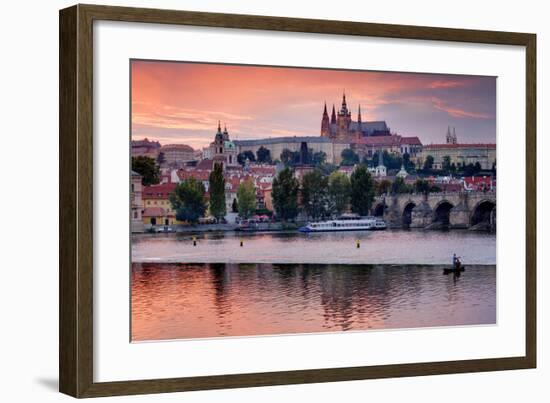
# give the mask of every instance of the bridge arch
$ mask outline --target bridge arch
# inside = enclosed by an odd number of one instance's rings
[[[377,217],[382,217],[384,213],[385,207],[385,206],[384,202],[378,202],[374,207],[372,211],[373,211],[373,215]]]
[[[433,223],[440,223],[445,226],[448,226],[450,221],[450,212],[454,205],[450,202],[445,199],[438,202],[433,210]]]
[[[470,219],[470,225],[473,226],[485,222],[491,225],[495,215],[496,209],[496,201],[492,199],[483,199],[477,203],[471,212]]]
[[[410,226],[412,219],[412,212],[414,208],[415,208],[417,204],[416,203],[412,201],[408,201],[405,205],[403,209],[402,216],[402,225],[407,228]]]

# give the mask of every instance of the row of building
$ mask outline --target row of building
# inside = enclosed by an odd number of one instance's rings
[[[227,166],[238,166],[238,154],[250,151],[256,156],[260,147],[269,150],[272,161],[280,160],[284,151],[300,152],[301,143],[306,143],[309,149],[316,153],[323,152],[326,156],[326,163],[339,165],[342,161],[342,152],[347,149],[351,149],[361,158],[372,158],[375,153],[384,152],[400,155],[408,154],[411,161],[420,169],[428,156],[432,156],[434,160],[433,168],[442,169],[446,157],[450,158],[450,163],[458,166],[479,163],[482,169],[492,169],[496,161],[496,143],[482,144],[460,143],[457,138],[456,130],[448,128],[445,142],[434,144],[423,144],[418,136],[402,136],[391,132],[385,121],[362,121],[360,108],[356,122],[352,119],[344,94],[341,109],[336,113],[333,105],[332,118],[328,117],[326,104],[323,112],[320,136],[294,136],[265,138],[249,140],[231,140],[227,128],[222,131],[220,122],[212,143],[201,150],[195,150],[186,144],[174,144],[162,145],[158,142],[146,139],[132,141],[132,156],[144,155],[159,160],[162,167],[180,168],[199,163],[204,160],[210,160],[220,162]]]

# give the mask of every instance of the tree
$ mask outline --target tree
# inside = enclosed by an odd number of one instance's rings
[[[383,153],[383,161],[385,166],[389,169],[398,169],[401,167],[402,161],[402,157],[395,153],[389,153],[386,149]]]
[[[408,172],[415,170],[415,164],[410,159],[410,154],[406,153],[405,152],[402,156],[403,165]]]
[[[256,189],[252,180],[248,179],[241,183],[237,191],[237,202],[239,214],[242,218],[249,218],[253,214],[256,209]]]
[[[372,205],[374,198],[374,189],[375,185],[370,173],[364,165],[360,165],[351,175],[350,184],[351,190],[350,195],[352,211],[362,216],[367,215]]]
[[[410,193],[411,189],[405,182],[403,178],[401,177],[397,177],[394,182],[393,182],[391,187],[392,193],[397,194],[399,194]]]
[[[432,187],[428,181],[421,179],[419,179],[415,182],[414,187],[416,192],[425,194],[429,193],[429,192]]]
[[[451,157],[447,155],[446,154],[443,158],[442,169],[447,172],[449,172],[451,168]]]
[[[434,157],[430,155],[428,155],[425,160],[424,163],[424,167],[423,165],[424,170],[431,170],[433,167],[434,161]]]
[[[328,204],[328,177],[324,176],[318,169],[304,174],[302,179],[301,200],[306,214],[314,219],[320,218],[326,216]]]
[[[286,221],[294,219],[298,213],[298,200],[299,182],[294,176],[293,170],[287,167],[281,171],[274,180],[272,194],[273,204],[278,217]]]
[[[474,164],[470,163],[469,164],[464,166],[463,169],[463,175],[466,176],[473,176],[476,172],[476,170]]]
[[[341,153],[342,160],[341,165],[346,166],[352,166],[358,163],[359,161],[359,156],[352,150],[348,148],[349,149],[344,149]]]
[[[232,207],[232,211],[233,213],[237,213],[238,211],[238,203],[236,198],[234,199],[233,200]]]
[[[290,150],[285,148],[280,154],[280,158],[283,164],[287,166],[291,165],[295,163],[296,156],[296,153]]]
[[[476,161],[475,166],[474,164],[475,173],[479,173],[482,169],[481,165],[479,161]]]
[[[238,154],[237,157],[237,161],[239,164],[244,166],[247,158],[249,161],[250,162],[255,162],[256,160],[256,158],[253,152],[249,150],[247,150],[243,152]]]
[[[336,214],[340,214],[344,212],[347,208],[349,204],[351,188],[350,181],[347,175],[341,172],[335,171],[330,174],[328,181],[328,190],[330,202],[330,208],[332,212]]]
[[[199,218],[204,216],[206,211],[205,190],[203,183],[193,178],[189,178],[176,186],[174,193],[170,194],[170,200],[172,207],[176,212],[176,218],[180,221],[186,221],[195,224],[197,223]]]
[[[210,197],[209,206],[210,214],[215,217],[218,221],[225,216],[227,212],[226,208],[225,197],[225,180],[223,174],[223,169],[222,164],[216,163],[212,171],[209,176],[209,187]]]
[[[378,195],[387,194],[391,191],[392,188],[392,184],[389,180],[385,179],[381,181],[380,181],[377,186],[377,191]]]
[[[270,150],[262,146],[256,151],[257,161],[259,163],[267,163],[269,164],[273,161],[271,161],[271,157]]]
[[[160,151],[158,155],[156,161],[157,162],[159,166],[163,164],[166,160],[165,161],[165,156],[164,152]]]
[[[136,157],[132,157],[132,170],[138,173],[142,176],[142,183],[144,186],[148,186],[160,183],[160,173],[159,168],[154,159],[149,157],[143,156],[138,156]]]
[[[311,159],[314,165],[319,166],[319,165],[323,165],[326,161],[327,156],[325,152],[321,151],[314,153]]]

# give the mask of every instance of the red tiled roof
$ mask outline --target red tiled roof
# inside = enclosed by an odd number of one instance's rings
[[[176,185],[175,183],[166,183],[162,184],[149,186],[144,187],[142,194],[142,199],[167,199],[170,193],[174,192]]]
[[[276,167],[274,166],[259,166],[251,165],[249,168],[251,173],[259,175],[274,175],[276,172]]]
[[[376,147],[387,146],[385,147],[394,146],[400,146],[400,136],[394,135],[389,136],[371,136],[362,138],[356,141],[356,143],[365,145],[371,147]]]
[[[401,144],[413,145],[417,145],[422,146],[422,144],[419,138],[415,136],[413,137],[401,137]]]
[[[163,216],[165,215],[165,211],[163,208],[159,207],[149,207],[144,209],[142,216],[145,217],[156,217]]]
[[[424,149],[435,149],[439,148],[444,149],[470,148],[479,148],[496,149],[496,144],[490,143],[484,144],[486,143],[464,143],[460,144],[429,144],[424,146]]]
[[[199,170],[212,170],[213,168],[213,162],[215,161],[208,159],[204,159],[197,164],[196,169]]]
[[[178,178],[183,181],[190,178],[193,178],[200,181],[207,181],[209,178],[210,173],[209,171],[199,170],[181,170],[181,169],[177,171]]]

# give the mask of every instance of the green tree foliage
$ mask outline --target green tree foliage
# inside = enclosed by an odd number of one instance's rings
[[[430,155],[428,155],[425,160],[423,166],[424,170],[431,170],[433,167],[434,161],[434,157]]]
[[[384,179],[377,184],[376,188],[376,192],[378,195],[387,194],[392,190],[392,182],[386,179]]]
[[[429,193],[432,187],[428,181],[423,179],[419,179],[414,183],[414,188],[417,193],[421,193],[425,194]]]
[[[209,176],[209,189],[210,195],[209,206],[210,214],[218,220],[222,219],[227,213],[226,209],[225,196],[225,181],[223,173],[223,169],[222,164],[215,163],[212,171]]]
[[[374,189],[375,187],[374,182],[368,170],[364,165],[360,165],[353,173],[350,180],[351,190],[350,194],[352,211],[362,216],[367,215],[372,205],[374,198]]]
[[[397,194],[399,194],[410,193],[411,189],[405,182],[403,178],[399,177],[397,177],[392,184],[391,189],[392,193]]]
[[[281,153],[280,155],[280,159],[283,164],[285,164],[285,166],[289,166],[295,164],[299,158],[299,153],[291,151],[291,150],[285,148]]]
[[[247,150],[237,155],[237,161],[240,165],[244,166],[247,158],[249,161],[250,162],[255,162],[256,160],[256,158],[253,152],[249,150]]]
[[[397,169],[401,168],[402,163],[402,159],[400,155],[395,153],[389,153],[388,151],[384,151],[383,154],[383,161],[385,166],[389,169]]]
[[[474,168],[476,173],[479,173],[482,169],[481,165],[479,161],[476,161],[475,165],[474,163]]]
[[[299,182],[294,176],[293,170],[288,167],[280,172],[274,180],[273,183],[272,197],[275,211],[278,217],[283,220],[292,220],[298,215],[298,200]]]
[[[159,168],[155,160],[149,157],[143,156],[138,156],[136,157],[132,157],[132,170],[138,173],[142,176],[142,183],[144,186],[148,186],[160,183],[160,173]]]
[[[327,156],[325,152],[321,151],[313,153],[311,160],[315,166],[319,166],[325,164]]]
[[[162,165],[166,160],[165,161],[165,156],[164,152],[159,152],[159,153],[156,160],[158,164],[158,165]]]
[[[370,167],[375,167],[379,165],[379,152],[378,154],[377,152],[373,154]]]
[[[346,166],[352,166],[358,163],[359,163],[359,156],[352,150],[348,148],[349,149],[344,149],[341,153],[342,160],[341,165]]]
[[[415,164],[410,160],[410,156],[408,153],[404,153],[402,156],[402,161],[405,168],[408,172],[414,171],[415,169]]]
[[[301,198],[304,210],[308,216],[317,219],[327,215],[328,207],[328,177],[323,175],[319,170],[315,170],[304,174],[302,181]]]
[[[447,155],[446,154],[443,158],[442,169],[447,172],[449,172],[451,168],[451,157]]]
[[[259,163],[264,163],[269,164],[272,162],[271,157],[270,150],[262,146],[256,151],[257,161]]]
[[[252,180],[248,179],[240,184],[237,193],[237,203],[238,207],[239,215],[244,218],[248,218],[255,212],[256,208],[256,189]]]
[[[336,214],[342,214],[348,207],[350,200],[351,187],[350,180],[347,175],[341,172],[335,171],[330,174],[328,181],[328,189],[330,204],[330,210]]]
[[[170,196],[170,200],[172,207],[176,212],[176,218],[180,221],[186,221],[195,224],[198,222],[199,218],[203,217],[206,211],[205,190],[203,183],[193,178],[189,178],[176,186],[175,191]]]

